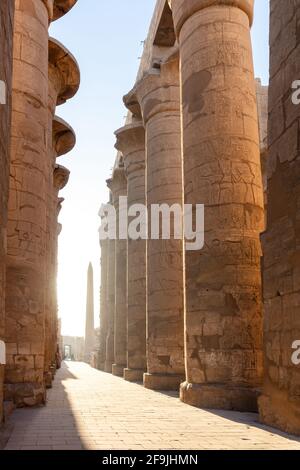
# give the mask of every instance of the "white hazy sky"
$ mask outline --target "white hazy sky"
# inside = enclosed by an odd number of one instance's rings
[[[114,131],[123,125],[126,112],[121,99],[133,86],[143,49],[141,43],[146,37],[156,0],[78,0],[77,5],[64,17],[53,24],[50,30],[51,35],[62,42],[76,57],[80,65],[82,78],[80,90],[76,96],[66,104],[57,108],[57,114],[69,122],[77,133],[77,146],[70,154],[60,158],[58,163],[68,167],[72,171],[69,183],[61,193],[65,200],[60,217],[63,229],[59,239],[59,271],[58,280],[59,314],[62,319],[62,333],[70,335],[83,335],[85,322],[86,276],[89,261],[93,262],[95,285],[95,325],[99,323],[100,252],[98,238],[99,217],[98,213],[101,203],[106,202],[108,197],[105,181],[110,175],[116,153],[114,149]],[[256,76],[261,77],[264,84],[268,84],[268,44],[269,0],[256,0],[255,22],[252,31],[255,67]]]

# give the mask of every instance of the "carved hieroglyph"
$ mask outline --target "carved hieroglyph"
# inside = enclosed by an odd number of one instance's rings
[[[26,1],[18,1],[16,5],[14,28],[14,64],[12,106],[12,138],[9,205],[6,301],[6,337],[8,353],[8,362],[5,375],[6,389],[6,399],[13,399],[17,405],[34,405],[45,402],[44,377],[45,307],[46,217],[47,153],[47,140],[48,118],[47,114],[48,98],[48,26],[49,22],[48,11],[43,1],[34,2],[34,9]]]
[[[203,407],[248,410],[256,409],[257,388],[261,383],[263,369],[262,356],[262,322],[260,265],[261,251],[259,236],[264,226],[264,213],[255,87],[250,32],[253,10],[253,0],[241,0],[234,2],[230,0],[211,1],[207,0],[171,0],[175,27],[180,47],[181,66],[184,179],[185,204],[205,204],[205,247],[199,252],[185,252],[186,295],[185,332],[186,350],[186,382],[181,385],[181,399],[187,403]]]
[[[9,0],[2,0],[0,3],[0,86],[4,96],[0,96],[0,340],[1,344],[0,373],[0,425],[1,425],[3,414],[3,391],[5,352],[5,273],[6,239],[7,213],[8,189],[9,179],[9,151],[10,131],[11,109],[12,66],[13,42],[13,25],[14,3]]]

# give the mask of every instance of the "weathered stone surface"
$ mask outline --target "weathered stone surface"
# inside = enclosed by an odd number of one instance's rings
[[[300,67],[299,60],[300,46],[298,38],[300,7],[300,2],[281,2],[277,0],[271,0],[270,59],[269,116],[269,151],[267,167],[267,228],[262,238],[264,255],[263,268],[264,302],[265,317],[264,328],[264,360],[265,366],[263,394],[259,401],[260,415],[263,422],[300,435],[300,366],[292,362],[293,342],[300,339],[299,303],[300,295],[300,250],[299,246],[300,228],[299,222],[300,206],[300,184],[299,126],[300,106],[292,104],[292,82],[300,78]]]
[[[0,81],[5,83],[5,100],[0,102],[0,341],[5,341],[5,267],[6,245],[7,209],[8,193],[9,171],[9,147],[11,111],[12,64],[13,44],[13,25],[14,3],[9,0],[5,0],[0,3]],[[0,423],[2,422],[3,416],[3,394],[4,366],[0,364]]]
[[[45,402],[45,386],[43,378],[43,365],[45,333],[45,274],[47,167],[47,132],[48,80],[47,76],[48,64],[48,11],[43,2],[34,2],[21,0],[16,3],[14,27],[14,73],[12,103],[12,140],[10,178],[7,273],[6,308],[6,343],[26,343],[40,345],[34,353],[24,355],[21,362],[16,354],[11,364],[7,365],[5,373],[6,395],[13,399],[19,407],[36,400],[35,404]],[[22,400],[22,389],[24,393]]]
[[[187,251],[185,256],[186,300],[185,325],[186,357],[186,382],[181,385],[181,399],[187,403],[201,407],[252,410],[256,408],[257,387],[262,383],[262,321],[260,264],[261,250],[259,236],[264,226],[264,209],[260,160],[256,97],[249,24],[252,20],[253,1],[247,0],[233,1],[172,0],[171,4],[180,47],[181,65],[184,178],[185,204],[205,204],[205,247],[199,251]]]
[[[130,381],[143,381],[143,375],[147,368],[146,361],[146,240],[142,238],[135,240],[128,238],[127,253],[128,258],[127,265],[127,361],[127,367],[124,371],[124,379]],[[127,179],[127,185],[128,207],[138,204],[145,205],[145,129],[142,121],[137,121],[120,129],[116,133],[117,140],[116,147],[123,155],[125,168]],[[132,221],[129,217],[129,223]]]
[[[87,288],[86,311],[86,316],[85,339],[85,361],[90,364],[92,354],[95,349],[95,342],[96,338],[95,338],[94,315],[94,287],[93,268],[91,262],[88,267],[87,282]]]
[[[127,182],[125,174],[124,165],[121,164],[119,167],[115,168],[112,179],[110,183],[110,188],[112,192],[112,196],[113,204],[115,208],[117,217],[116,223],[117,233],[117,237],[115,243],[115,296],[114,319],[114,363],[112,367],[112,374],[123,377],[123,371],[127,364],[127,240],[120,239],[119,234],[120,218],[125,215],[121,212],[119,201],[121,196],[127,196]]]
[[[155,69],[151,70],[137,84],[131,93],[125,97],[125,105],[136,114],[141,113],[146,129],[146,143],[147,147],[146,158],[146,203],[149,215],[153,204],[182,205],[182,171],[181,148],[179,74],[178,55],[174,55],[162,64],[160,70]],[[183,346],[183,261],[182,240],[175,240],[172,228],[170,240],[154,239],[150,236],[147,242],[147,372],[144,376],[144,385],[149,388],[156,389],[177,389],[184,375]]]
[[[109,320],[108,315],[108,280],[107,276],[108,272],[108,256],[109,240],[107,239],[105,240],[100,240],[101,254],[101,277],[100,300],[100,330],[99,345],[98,366],[99,370],[105,371],[106,349],[106,340],[108,333],[108,324]]]
[[[57,352],[57,295],[56,280],[57,276],[58,228],[58,215],[61,208],[61,201],[57,200],[59,192],[67,183],[70,172],[63,167],[56,165],[56,158],[71,150],[75,144],[75,135],[73,129],[64,121],[55,116],[56,107],[74,96],[80,85],[80,73],[78,65],[71,53],[60,43],[51,37],[48,44],[48,149],[46,162],[48,179],[47,186],[46,241],[46,280],[45,303],[45,375],[49,388],[49,382],[52,375],[50,369],[55,367]]]
[[[108,322],[106,342],[105,367],[105,372],[112,373],[112,366],[114,362],[114,333],[115,305],[115,296],[116,292],[115,287],[115,265],[116,261],[115,257],[116,251],[116,241],[112,239],[109,239],[108,244],[108,250],[107,273],[107,300]],[[107,180],[107,184],[109,188],[112,182],[111,180]],[[110,203],[113,203],[113,198],[110,192]]]

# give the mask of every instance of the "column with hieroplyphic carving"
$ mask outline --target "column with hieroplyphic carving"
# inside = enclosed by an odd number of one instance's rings
[[[189,251],[185,252],[186,300],[185,332],[186,352],[186,382],[181,385],[181,399],[187,403],[201,407],[246,410],[255,410],[257,403],[257,389],[261,384],[263,367],[262,356],[262,318],[260,261],[261,251],[259,236],[264,226],[264,210],[259,145],[256,95],[250,33],[250,27],[253,17],[253,0],[218,0],[214,1],[200,0],[170,0],[180,50],[181,72],[182,119],[185,204],[205,204],[205,245],[201,251]]]
[[[142,234],[138,239],[128,238],[127,249],[127,331],[127,368],[124,369],[124,379],[130,381],[143,381],[143,374],[147,371],[146,358],[146,241]],[[145,205],[145,130],[142,121],[137,121],[123,127],[116,132],[117,141],[116,147],[123,155],[125,168],[127,179],[128,207],[132,209],[134,205]],[[129,218],[130,223],[133,217]]]

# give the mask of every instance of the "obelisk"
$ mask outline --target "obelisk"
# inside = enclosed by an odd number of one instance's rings
[[[86,313],[86,317],[85,340],[85,362],[90,363],[91,358],[91,354],[95,348],[95,341],[94,318],[94,297],[93,274],[93,268],[91,263],[89,263],[88,271],[87,276],[87,292]]]

